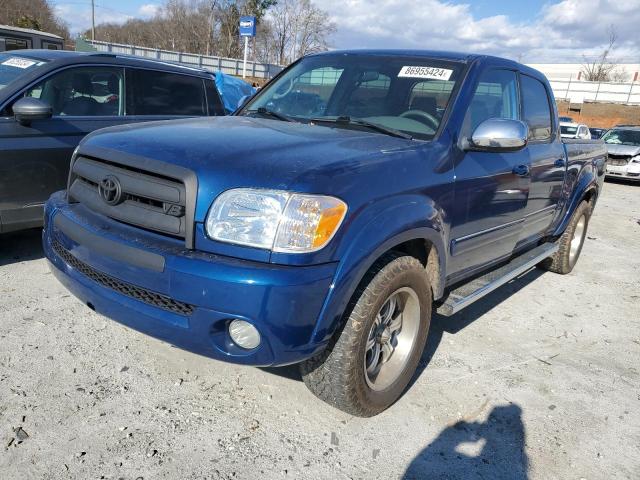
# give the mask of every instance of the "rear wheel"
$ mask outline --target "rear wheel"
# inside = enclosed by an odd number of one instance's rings
[[[554,255],[543,262],[541,267],[553,272],[561,274],[567,274],[571,272],[577,262],[583,247],[591,212],[591,208],[589,202],[583,201],[574,212],[568,225],[565,231],[558,241],[559,249]]]
[[[344,329],[327,350],[319,355],[301,364],[301,371],[306,385],[318,397],[337,408],[357,416],[372,416],[386,409],[400,397],[414,374],[424,348],[431,316],[431,291],[423,265],[413,257],[392,253],[384,257],[376,263],[355,293]]]

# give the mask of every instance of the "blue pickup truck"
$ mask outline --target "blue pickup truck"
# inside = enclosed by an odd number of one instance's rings
[[[520,64],[496,57],[425,51],[342,51],[307,56],[292,64],[231,116],[157,122],[106,128],[88,135],[73,154],[67,190],[54,194],[46,204],[43,244],[55,276],[90,308],[128,326],[185,349],[228,362],[260,366],[300,363],[303,379],[314,394],[338,408],[359,416],[374,416],[397,400],[410,382],[423,351],[432,314],[451,315],[534,266],[562,274],[572,271],[581,251],[589,219],[602,188],[607,153],[601,141],[561,140],[553,95],[545,76]]]

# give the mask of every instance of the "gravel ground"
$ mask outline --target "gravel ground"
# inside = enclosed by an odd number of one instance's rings
[[[87,309],[54,280],[41,253],[38,231],[0,237],[0,477],[5,478],[97,478],[120,479],[198,478],[429,479],[470,478],[499,479],[638,479],[640,470],[640,186],[606,182],[604,193],[594,213],[581,259],[573,273],[565,277],[534,270],[452,318],[434,317],[426,353],[414,384],[396,405],[373,419],[353,418],[320,402],[306,390],[295,368],[261,369],[224,364],[185,352],[127,329]]]

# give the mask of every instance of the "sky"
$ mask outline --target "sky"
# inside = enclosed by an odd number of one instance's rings
[[[591,56],[600,53],[608,42],[611,25],[615,28],[618,38],[615,59],[625,63],[640,63],[640,0],[358,0],[312,0],[316,5],[329,13],[337,28],[330,40],[332,48],[406,48],[451,50],[502,55],[529,63],[582,62],[583,55]],[[130,18],[148,18],[153,16],[162,2],[158,0],[96,0],[96,22],[123,22]],[[67,22],[74,34],[91,27],[90,0],[53,0],[57,14]]]

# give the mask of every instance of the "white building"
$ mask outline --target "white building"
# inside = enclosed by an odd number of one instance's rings
[[[581,72],[585,67],[581,64],[529,64],[527,65],[545,74],[549,80],[584,80],[584,73]],[[616,71],[625,74],[624,82],[640,82],[640,64],[620,64]]]

